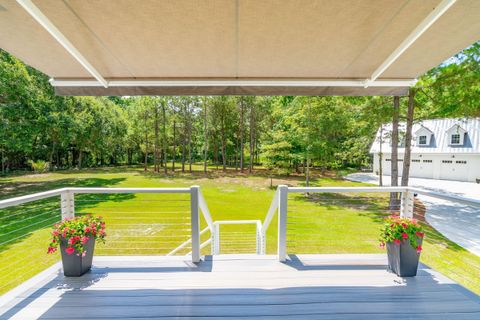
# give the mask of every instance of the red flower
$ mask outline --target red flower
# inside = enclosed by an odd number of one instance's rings
[[[402,232],[402,238],[404,239],[408,239],[408,234],[404,232],[403,234]]]
[[[87,233],[91,231],[91,228],[87,226],[87,227],[84,228],[84,231]]]
[[[77,241],[75,237],[72,237],[68,239],[68,244],[72,244],[71,245],[75,244],[76,240]]]
[[[400,245],[401,243],[402,242],[398,239],[394,239],[394,242],[396,245]]]
[[[402,223],[402,227],[407,228],[408,226],[406,223]]]
[[[420,245],[418,245],[416,249],[417,253],[420,253],[422,250],[422,246]]]
[[[53,236],[58,236],[59,235],[59,231],[57,230],[53,230],[52,233]]]
[[[76,250],[72,247],[67,247],[65,250],[65,252],[69,255],[73,254],[75,251]]]
[[[51,247],[51,245],[48,249],[47,253],[50,254],[55,252],[56,250],[56,248],[55,247]]]
[[[424,237],[424,233],[419,231],[418,231],[415,233],[418,237],[423,238]]]
[[[82,244],[86,244],[88,242],[89,238],[88,236],[83,236],[81,239]]]

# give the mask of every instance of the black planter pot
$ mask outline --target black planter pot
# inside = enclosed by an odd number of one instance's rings
[[[69,255],[64,251],[67,247],[67,240],[62,239],[60,245],[64,275],[68,277],[78,277],[84,274],[90,270],[92,265],[93,255],[94,251],[95,241],[94,237],[90,237],[90,238],[84,246],[86,253],[83,258],[82,255],[78,256],[76,252]]]
[[[419,262],[420,253],[417,253],[416,248],[413,248],[408,241],[403,240],[401,244],[397,245],[393,243],[387,243],[388,264],[388,268],[397,275],[401,277],[412,277],[416,276]],[[422,239],[417,241],[418,245],[421,245]]]

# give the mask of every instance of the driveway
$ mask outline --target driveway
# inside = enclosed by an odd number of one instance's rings
[[[480,256],[480,208],[438,199],[426,196],[420,195],[417,197],[427,206],[426,217],[427,222],[448,238],[473,253]],[[415,178],[409,178],[409,185],[413,187],[417,187],[429,190],[466,197],[474,199],[480,200],[480,184],[465,182]],[[347,180],[369,183],[378,185],[378,176],[371,173],[356,173],[346,176]],[[383,180],[385,186],[390,185],[390,176],[384,176]]]

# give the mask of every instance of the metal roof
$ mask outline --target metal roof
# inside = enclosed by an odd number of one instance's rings
[[[50,76],[58,94],[67,95],[185,95],[191,94],[298,95],[404,95],[419,76],[480,39],[480,1],[476,0],[242,0],[164,0],[0,0],[0,47]]]
[[[413,125],[413,130],[412,153],[420,153],[424,154],[431,153],[444,154],[457,153],[480,154],[480,118],[464,119],[453,119],[443,119],[423,120]],[[455,146],[449,145],[448,134],[448,130],[457,125],[466,131],[466,135],[464,140],[464,144],[460,146]],[[432,132],[432,138],[429,146],[417,146],[415,133],[423,126]],[[391,153],[391,148],[390,133],[392,127],[390,123],[383,126],[384,136],[382,149],[383,153]],[[380,128],[377,132],[375,140],[371,147],[370,153],[378,153],[380,141]],[[399,126],[400,132],[405,132],[406,125],[403,121]],[[398,150],[400,154],[404,152],[404,148],[400,147]]]

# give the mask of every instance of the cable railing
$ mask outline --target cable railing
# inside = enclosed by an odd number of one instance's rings
[[[273,219],[277,214],[278,226],[277,253],[279,261],[286,261],[288,254],[315,253],[385,253],[379,247],[378,236],[384,217],[392,214],[398,214],[403,217],[415,218],[424,224],[425,232],[421,261],[447,275],[468,288],[478,291],[480,287],[480,277],[472,276],[480,274],[480,256],[465,249],[479,248],[478,233],[478,220],[480,216],[480,201],[463,197],[416,188],[405,187],[298,187],[279,186],[264,221],[262,232],[266,234]],[[396,201],[391,201],[391,193],[397,194]]]
[[[58,261],[58,256],[45,254],[50,240],[52,225],[64,219],[87,214],[100,215],[104,218],[107,225],[108,241],[104,244],[98,244],[95,250],[95,255],[190,255],[193,262],[199,262],[201,249],[208,246],[212,238],[213,222],[204,198],[198,186],[187,188],[64,188],[0,201],[0,293],[8,290]],[[201,243],[201,237],[208,237],[206,242]],[[205,225],[204,229],[199,231]]]
[[[442,230],[441,225],[435,225],[436,210],[448,210],[461,222],[461,215],[472,215],[471,219],[478,218],[480,201],[416,188],[402,187],[299,187],[278,186],[263,223],[259,220],[213,220],[203,194],[198,186],[187,188],[64,188],[0,201],[0,294],[56,262],[58,257],[45,254],[50,238],[50,231],[53,224],[67,218],[87,214],[103,216],[107,224],[108,242],[97,246],[95,255],[185,255],[194,262],[199,262],[201,254],[231,254],[246,253],[267,254],[267,241],[270,253],[276,246],[279,261],[285,261],[288,254],[313,253],[382,253],[378,246],[378,234],[383,218],[393,213],[406,217],[413,217],[425,222],[427,243],[422,257],[425,262],[456,276],[454,280],[480,287],[479,280],[467,274],[480,274],[478,256],[468,254],[461,246],[468,248],[468,244],[460,243],[454,239],[456,233],[477,232],[467,219],[462,226],[451,231],[453,239],[448,239],[448,230]],[[445,253],[437,248],[452,248],[461,255],[461,263],[444,258]],[[391,193],[398,194],[398,201],[391,202]]]
[[[212,248],[212,255],[221,254],[236,254],[249,253],[264,254],[263,249],[262,224],[260,220],[222,220],[214,222],[214,234]]]

